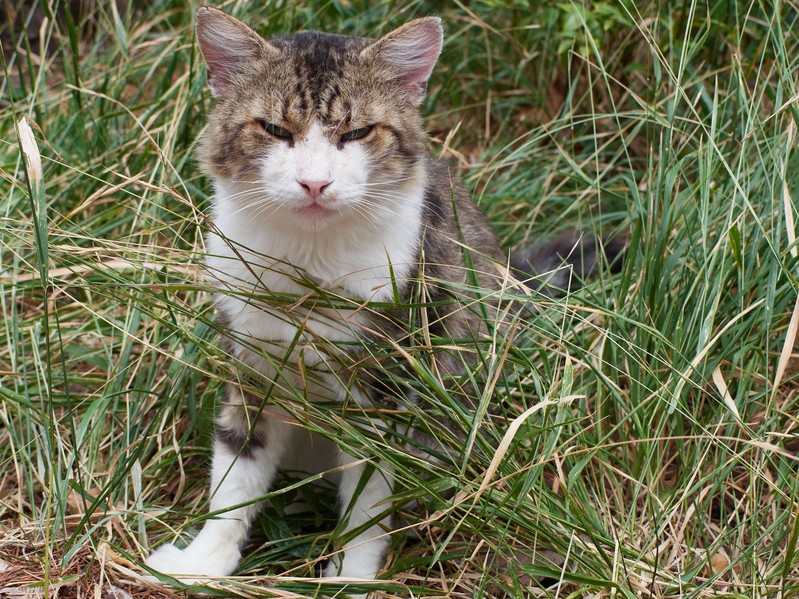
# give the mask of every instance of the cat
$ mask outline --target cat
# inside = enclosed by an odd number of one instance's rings
[[[488,330],[483,315],[451,299],[471,285],[496,292],[508,282],[507,258],[488,221],[444,162],[430,157],[420,109],[429,78],[442,49],[443,27],[439,17],[414,19],[377,40],[315,32],[265,39],[239,20],[207,6],[197,12],[196,30],[215,104],[199,144],[201,169],[213,180],[213,229],[207,236],[207,267],[217,286],[216,305],[219,320],[227,328],[229,351],[249,372],[259,373],[264,394],[279,394],[283,386],[295,386],[311,401],[356,402],[367,407],[382,392],[366,373],[352,385],[346,361],[336,358],[331,342],[345,355],[350,347],[383,338],[400,343],[408,336],[407,314],[389,306],[406,302],[421,289],[433,308],[429,326],[433,334],[463,340],[477,340]],[[231,381],[218,416],[212,463],[210,510],[221,516],[207,520],[196,538],[184,549],[163,543],[145,561],[150,569],[183,577],[231,575],[237,567],[248,529],[259,508],[255,500],[271,488],[278,468],[327,470],[339,468],[339,497],[346,530],[363,529],[330,558],[323,574],[373,580],[383,565],[390,523],[384,502],[393,494],[390,466],[348,455],[330,441],[300,428],[287,412]],[[575,241],[559,240],[563,249],[539,248],[513,256],[513,263],[536,275],[536,253],[544,254],[547,271],[575,248]],[[349,299],[350,309],[314,305],[314,287]],[[464,369],[464,361],[451,353],[436,355],[438,370],[451,377]],[[577,248],[584,271],[592,269],[598,258],[589,252],[593,241]],[[268,299],[279,295],[305,299],[290,305]],[[301,363],[301,372],[284,367]]]

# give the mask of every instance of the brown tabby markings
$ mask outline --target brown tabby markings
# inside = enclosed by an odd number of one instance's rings
[[[481,284],[488,289],[499,288],[498,264],[506,261],[490,225],[444,162],[428,159],[425,131],[419,111],[397,94],[396,74],[382,61],[360,54],[373,40],[315,32],[307,32],[267,41],[281,52],[281,60],[274,60],[267,50],[234,85],[236,89],[217,105],[198,151],[206,173],[220,177],[246,179],[248,173],[256,171],[263,156],[282,142],[264,131],[259,119],[274,123],[301,137],[314,120],[324,125],[332,144],[340,133],[369,125],[375,126],[364,142],[374,165],[380,165],[388,179],[401,179],[410,175],[410,170],[421,161],[425,164],[428,178],[422,252],[426,294],[431,302],[446,302],[452,299],[437,282],[446,282],[457,286],[468,283],[460,241],[471,248],[471,256]],[[230,390],[220,418],[218,438],[233,450],[248,453],[265,442],[265,427],[252,425],[247,408],[262,403]],[[434,310],[430,317],[432,334],[462,339],[478,337],[484,325],[479,317],[459,304]],[[407,336],[407,327],[398,327],[383,315],[372,314],[373,328],[398,341]],[[445,376],[463,371],[463,362],[454,356],[441,355],[439,369]],[[407,301],[412,286],[406,281],[397,281]],[[457,219],[452,205],[457,206]]]
[[[259,159],[273,145],[280,142],[262,130],[258,118],[276,124],[302,137],[314,119],[323,124],[331,135],[378,123],[366,142],[376,163],[385,167],[390,177],[403,177],[426,148],[426,137],[419,112],[397,97],[396,75],[380,61],[360,53],[372,40],[314,32],[306,32],[271,40],[267,42],[282,51],[281,60],[270,60],[268,55],[250,66],[250,70],[235,83],[235,90],[225,102],[217,105],[207,131],[200,143],[199,156],[207,173],[234,179],[255,170]],[[288,90],[279,94],[273,90]]]
[[[338,449],[333,441],[296,426],[290,411],[278,399],[294,399],[297,390],[310,401],[381,406],[385,397],[402,402],[405,391],[390,389],[391,381],[380,379],[393,365],[374,363],[374,342],[411,349],[420,343],[450,394],[474,409],[480,367],[472,357],[477,343],[492,339],[491,325],[501,328],[498,292],[508,284],[507,260],[487,220],[445,163],[429,156],[419,108],[427,82],[443,44],[443,28],[435,16],[414,20],[376,41],[315,32],[265,40],[244,24],[217,10],[199,9],[197,35],[208,69],[208,81],[217,101],[199,145],[201,166],[215,182],[214,216],[217,229],[209,231],[206,264],[217,280],[219,324],[226,330],[229,352],[243,364],[236,381],[231,381],[218,417],[211,476],[211,514],[225,514],[208,520],[186,549],[164,542],[147,558],[147,567],[175,574],[228,576],[235,571],[260,498],[273,486],[278,467],[307,457],[298,469],[334,473],[338,479],[344,546],[332,553],[324,575],[374,579],[382,566],[392,517],[383,511],[392,494],[392,467],[375,457],[369,464]],[[555,267],[577,242],[571,239],[552,247],[540,246],[513,259],[528,272],[542,272],[540,265]],[[415,429],[421,453],[433,455],[448,448]],[[589,272],[596,260],[595,253],[581,265]],[[430,344],[433,337],[451,340],[444,346]],[[413,339],[421,325],[425,340]],[[245,300],[237,291],[256,292]],[[457,454],[459,442],[452,440],[450,449]]]

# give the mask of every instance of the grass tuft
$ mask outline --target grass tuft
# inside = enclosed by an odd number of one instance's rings
[[[427,400],[425,411],[380,409],[387,426],[410,422],[435,440],[465,436],[457,454],[440,452],[440,466],[357,424],[365,416],[351,406],[309,405],[298,396],[281,404],[291,415],[357,455],[377,455],[396,470],[395,532],[382,580],[346,590],[376,589],[386,597],[793,597],[799,595],[799,371],[795,346],[799,319],[796,228],[799,170],[795,170],[799,12],[792,2],[570,3],[481,0],[473,2],[222,2],[220,6],[270,35],[311,28],[374,36],[419,14],[439,14],[447,25],[447,43],[426,104],[432,152],[455,163],[508,247],[519,247],[569,228],[630,240],[620,274],[601,274],[578,293],[555,299],[532,298],[509,286],[507,313],[490,316],[513,324],[467,350],[483,367],[466,386],[472,411],[445,384],[425,348],[464,341],[429,338],[421,300],[411,306],[420,316],[405,353],[378,344],[368,348],[390,382]],[[172,0],[91,2],[9,0],[0,7],[3,76],[0,81],[0,589],[69,597],[126,591],[137,597],[178,597],[174,586],[144,582],[141,560],[156,543],[193,536],[207,516],[207,472],[213,417],[224,385],[238,371],[222,346],[202,265],[210,190],[191,155],[211,104],[192,30],[193,6]],[[318,478],[287,472],[288,482],[271,492],[237,577],[203,587],[211,595],[251,597],[335,594],[343,585],[313,579],[321,554],[338,546],[334,490]],[[469,307],[490,314],[490,304]]]

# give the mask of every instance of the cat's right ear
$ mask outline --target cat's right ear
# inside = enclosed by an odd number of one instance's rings
[[[245,24],[224,12],[210,7],[203,7],[198,10],[196,20],[196,29],[198,42],[207,66],[208,83],[214,96],[220,99],[224,98],[232,83],[245,72],[252,63],[262,57],[271,53],[279,53],[279,50],[270,44]]]

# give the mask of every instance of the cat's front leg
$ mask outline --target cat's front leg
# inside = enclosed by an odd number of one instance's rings
[[[356,463],[360,460],[342,452],[339,459],[340,464],[343,468],[339,489],[341,508],[341,521],[346,522],[345,533],[361,527],[368,522],[373,522],[368,528],[347,542],[339,553],[333,555],[325,571],[325,576],[368,579],[373,580],[384,564],[384,557],[389,542],[390,514],[380,518],[380,514],[390,507],[385,501],[392,495],[393,480],[390,467],[382,462],[379,468],[370,463]]]
[[[239,391],[231,386],[227,402],[223,407],[219,417],[213,455],[210,510],[214,515],[206,521],[198,536],[184,550],[170,544],[161,545],[145,560],[148,566],[162,573],[175,575],[184,580],[197,580],[184,575],[205,576],[227,576],[234,572],[241,558],[240,548],[246,538],[250,525],[260,506],[257,499],[268,491],[274,479],[278,465],[291,440],[292,428],[278,419],[262,414],[255,428],[242,415],[246,414]]]

